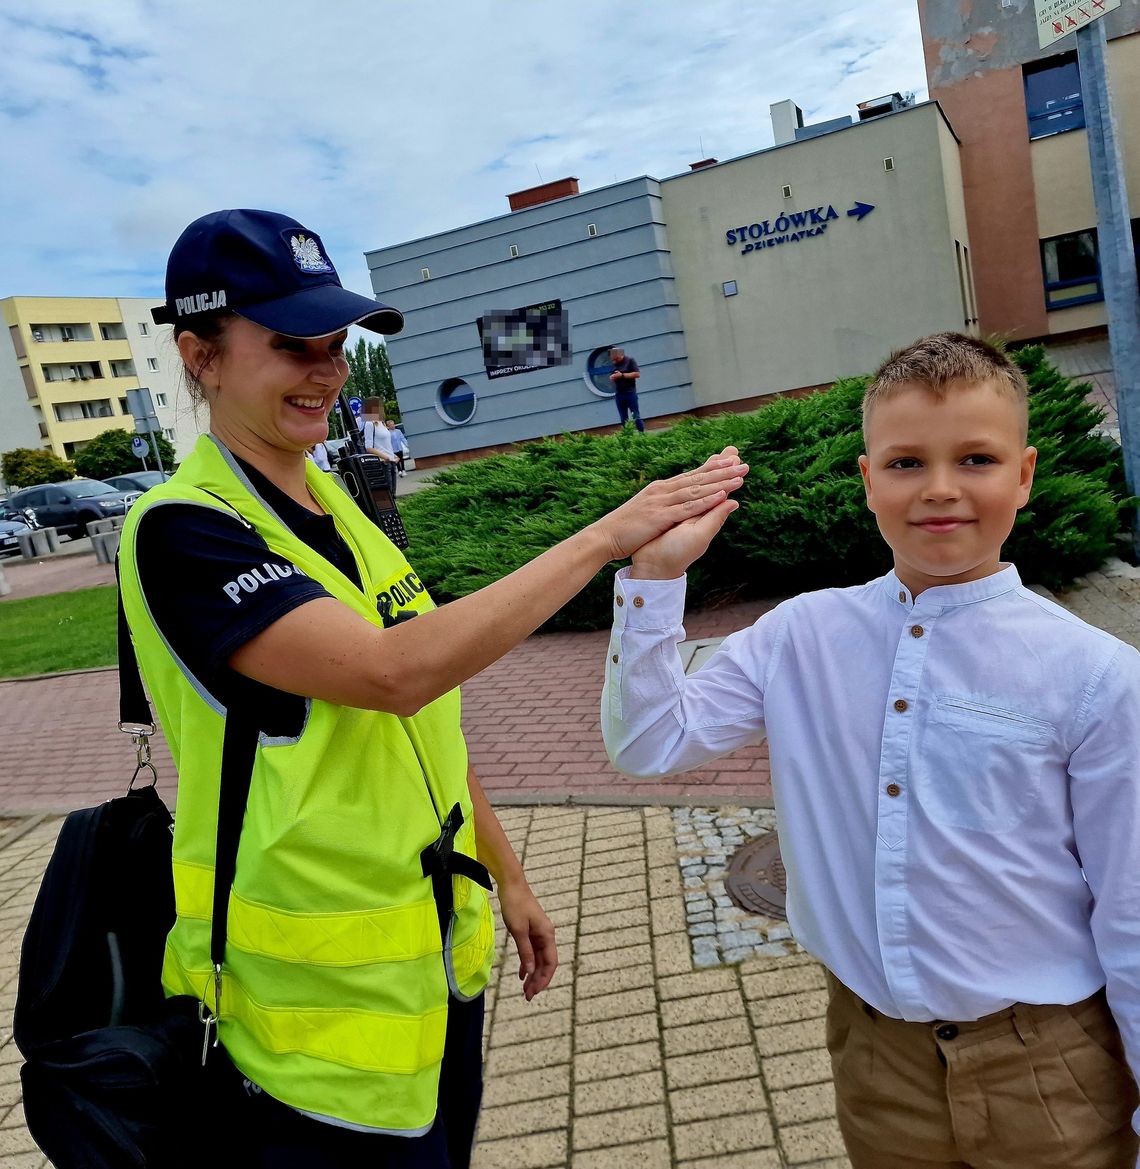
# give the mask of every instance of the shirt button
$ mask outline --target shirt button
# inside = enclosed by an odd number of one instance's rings
[[[619,661],[619,654],[614,654],[611,659],[614,664],[617,664]]]
[[[924,628],[920,625],[913,625],[910,630],[912,637],[917,638],[921,638],[924,634]]]
[[[898,797],[901,793],[901,787],[896,783],[890,783],[885,787],[886,794],[891,797]]]
[[[908,703],[903,699],[899,699],[894,702],[894,708],[897,712],[902,713],[908,709]]]
[[[623,596],[617,595],[615,599],[617,607],[622,607],[624,604],[624,600]]]
[[[959,1030],[956,1025],[951,1023],[943,1025],[937,1028],[936,1033],[937,1038],[944,1041],[949,1041],[954,1039],[959,1035]]]
[[[638,608],[643,607],[645,603],[643,598],[640,596],[635,596],[633,599],[633,605]]]
[[[898,594],[898,598],[901,603],[906,603],[906,593],[901,590]]]

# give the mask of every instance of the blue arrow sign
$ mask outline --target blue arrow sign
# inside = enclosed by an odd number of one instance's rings
[[[856,200],[854,206],[846,212],[847,216],[855,216],[857,221],[861,221],[865,216],[875,209],[875,206]]]
[[[132,451],[136,457],[144,460],[149,453],[149,447],[145,440],[140,436],[134,436],[131,443]]]

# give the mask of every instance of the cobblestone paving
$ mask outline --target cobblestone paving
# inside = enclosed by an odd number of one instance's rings
[[[704,968],[754,957],[776,958],[804,952],[794,941],[787,922],[745,910],[730,900],[725,887],[726,868],[734,853],[749,840],[776,828],[775,811],[760,808],[674,808],[674,825],[694,967]]]

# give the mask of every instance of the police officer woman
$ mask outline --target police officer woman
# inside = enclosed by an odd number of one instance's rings
[[[604,567],[680,521],[720,527],[746,471],[731,447],[696,471],[651,485],[618,509],[478,594],[436,608],[405,558],[304,452],[327,435],[327,416],[348,372],[343,350],[349,324],[393,334],[403,326],[400,312],[343,289],[318,236],[284,215],[233,209],[207,215],[186,228],[169,257],[165,302],[154,320],[171,323],[192,392],[207,405],[211,426],[173,477],[129,512],[120,551],[123,599],[136,651],[177,765],[180,782],[173,857],[178,917],[168,940],[162,980],[169,993],[195,995],[219,1018],[219,1036],[229,1060],[221,1113],[234,1119],[235,1166],[462,1168],[468,1163],[481,1088],[482,1003],[495,945],[484,872],[493,876],[528,1000],[548,985],[558,963],[553,931],[469,765],[459,723],[459,686],[525,638]],[[210,960],[210,916],[220,763],[228,710],[250,717],[260,731],[229,905],[227,945],[218,995]]]

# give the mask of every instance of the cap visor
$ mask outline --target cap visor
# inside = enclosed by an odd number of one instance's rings
[[[233,306],[237,314],[275,332],[299,338],[323,337],[353,325],[386,335],[398,333],[404,326],[404,316],[397,310],[332,283],[313,286],[281,298],[251,306]]]

